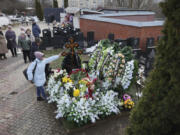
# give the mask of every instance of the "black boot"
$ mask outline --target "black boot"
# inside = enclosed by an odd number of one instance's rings
[[[45,100],[41,97],[37,97],[37,101],[42,101]]]

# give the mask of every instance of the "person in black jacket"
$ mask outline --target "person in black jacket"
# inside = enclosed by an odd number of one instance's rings
[[[34,61],[36,58],[34,54],[34,52],[39,51],[39,47],[41,43],[41,41],[38,37],[37,39],[36,37],[35,42],[32,42],[31,50],[30,53],[31,61]]]

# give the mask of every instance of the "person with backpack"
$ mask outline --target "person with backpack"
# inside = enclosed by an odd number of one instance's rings
[[[36,58],[29,66],[27,70],[28,79],[29,81],[33,81],[36,87],[37,91],[37,101],[47,100],[47,99],[44,89],[44,85],[46,81],[45,68],[45,66],[46,64],[51,62],[57,59],[61,56],[61,52],[59,55],[52,56],[48,58],[45,58],[44,60],[44,53],[38,51],[34,53]],[[34,71],[34,77],[33,74],[33,69]],[[34,69],[35,67],[35,71]],[[42,98],[41,96],[42,94]]]
[[[39,47],[40,49],[41,42],[40,38],[36,38],[34,42],[32,42],[30,53],[31,61],[34,61],[36,58],[34,54],[35,52],[40,50]],[[45,67],[46,79],[47,79],[51,72],[50,64],[48,62]]]

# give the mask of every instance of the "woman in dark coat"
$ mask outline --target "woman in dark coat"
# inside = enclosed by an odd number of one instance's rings
[[[11,26],[8,26],[8,29],[5,35],[7,42],[7,48],[10,49],[13,57],[17,56],[17,52],[16,49],[17,45],[16,40],[16,35],[14,31],[12,30]]]
[[[1,60],[4,56],[4,59],[7,59],[6,54],[8,51],[6,44],[6,40],[1,29],[1,26],[0,28],[0,58]]]

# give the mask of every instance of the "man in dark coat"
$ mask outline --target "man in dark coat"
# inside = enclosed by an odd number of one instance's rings
[[[40,28],[36,23],[34,19],[32,22],[32,32],[35,38],[39,38],[41,36],[39,36],[41,32],[41,29]]]
[[[16,40],[16,35],[14,31],[13,31],[11,26],[8,26],[8,29],[5,35],[7,42],[7,48],[10,49],[13,57],[17,56],[17,52],[16,49],[17,45]]]

